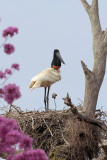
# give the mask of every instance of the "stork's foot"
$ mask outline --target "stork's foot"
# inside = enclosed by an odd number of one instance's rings
[[[49,110],[47,106],[45,108],[45,112],[48,112]]]
[[[49,109],[46,105],[45,110],[46,113],[47,111],[48,113]]]

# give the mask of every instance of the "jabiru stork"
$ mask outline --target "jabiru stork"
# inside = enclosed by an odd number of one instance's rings
[[[48,68],[43,71],[31,79],[31,82],[29,86],[29,89],[33,90],[34,89],[40,87],[44,87],[44,97],[45,111],[48,111],[49,109],[49,96],[50,86],[60,80],[61,80],[60,69],[59,69],[61,66],[61,61],[64,65],[65,63],[62,58],[58,49],[56,49],[54,50],[53,59],[51,64],[51,68]],[[46,89],[47,91],[47,93],[46,93]],[[46,97],[46,94],[48,95]],[[48,91],[47,89],[48,88]]]

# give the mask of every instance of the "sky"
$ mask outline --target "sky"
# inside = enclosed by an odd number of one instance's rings
[[[84,99],[85,79],[81,64],[81,59],[85,62],[89,69],[92,70],[94,61],[93,57],[92,44],[92,36],[90,22],[88,16],[79,0],[56,0],[52,1],[48,0],[10,0],[12,1],[4,0],[0,0],[0,15],[1,19],[0,26],[0,33],[9,26],[14,26],[19,28],[19,34],[8,40],[8,43],[13,43],[16,49],[14,53],[8,56],[3,52],[3,48],[1,48],[0,55],[0,69],[5,70],[3,69],[8,68],[14,63],[20,63],[20,71],[18,72],[16,71],[12,76],[6,83],[16,83],[20,88],[22,96],[19,100],[14,101],[13,105],[19,106],[23,110],[38,110],[40,111],[44,109],[44,88],[38,88],[31,92],[28,88],[31,78],[39,73],[45,69],[50,67],[53,56],[54,49],[59,49],[60,53],[66,64],[64,66],[62,63],[61,72],[62,80],[52,85],[50,91],[50,109],[54,110],[55,108],[54,101],[51,97],[53,92],[57,94],[56,103],[58,111],[59,110],[67,109],[68,108],[63,102],[62,98],[64,98],[68,92],[70,96],[72,101],[75,105],[79,105]],[[106,72],[104,79],[99,95],[97,106],[97,108],[101,108],[103,105],[103,110],[107,111],[107,74]],[[102,29],[105,30],[107,26],[107,0],[99,0],[99,11]],[[4,40],[1,35],[0,40],[1,45]],[[87,2],[91,2],[90,0]]]

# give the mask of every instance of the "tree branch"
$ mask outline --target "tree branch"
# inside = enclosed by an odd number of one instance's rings
[[[95,113],[98,96],[100,89],[102,83],[104,78],[105,72],[106,63],[107,47],[107,29],[106,31],[102,31],[100,23],[99,14],[98,4],[98,0],[92,0],[91,6],[90,7],[86,0],[80,0],[82,3],[84,7],[88,14],[91,23],[91,27],[93,36],[93,48],[94,60],[94,64],[92,72],[88,69],[84,62],[81,62],[85,76],[86,80],[85,83],[85,87],[84,104],[83,109],[85,113],[86,114],[92,116],[90,117],[94,117]],[[87,8],[89,8],[88,11],[87,10]]]
[[[103,31],[104,35],[104,42],[107,43],[107,27],[105,31]]]
[[[92,0],[92,5],[93,9],[95,7],[98,11],[98,0]]]
[[[101,28],[99,16],[98,7],[98,0],[92,0],[92,3],[89,15],[90,20],[91,24],[91,25],[93,36],[99,35],[100,32],[101,34],[102,29]]]
[[[79,112],[78,111],[76,107],[75,107],[71,101],[70,97],[69,99],[69,95],[67,92],[67,96],[64,98],[63,99],[65,104],[69,106],[70,106],[70,108],[73,114],[77,116],[77,118],[81,121],[85,121],[87,123],[95,125],[99,127],[105,131],[106,133],[107,131],[107,126],[103,123],[100,121],[93,118],[91,118],[88,116],[84,114],[84,115]]]
[[[86,64],[82,61],[81,62],[85,76],[87,79],[93,79],[94,77],[93,73],[87,68]]]
[[[88,14],[88,12],[90,8],[90,6],[86,0],[80,0],[86,11]]]
[[[80,0],[84,7],[89,16],[91,24],[91,25],[93,36],[100,35],[98,34],[102,31],[101,28],[99,17],[98,8],[98,0],[92,0],[92,5],[90,6],[86,0]]]

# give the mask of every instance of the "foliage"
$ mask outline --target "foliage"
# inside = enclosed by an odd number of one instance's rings
[[[18,72],[19,68],[19,64],[15,63],[11,65],[11,68],[6,68],[4,71],[0,70],[0,82],[1,80],[0,89],[0,99],[2,98],[6,102],[9,104],[12,104],[14,100],[15,100],[21,97],[21,95],[20,90],[18,86],[15,85],[17,84],[9,84],[5,85],[6,81],[8,80],[15,70],[17,70]],[[13,37],[15,33],[18,34],[18,28],[14,27],[9,27],[3,31],[2,35],[4,39],[4,44],[3,42],[1,46],[0,47],[0,48],[4,48],[4,53],[6,53],[8,55],[12,54],[15,50],[15,48],[12,44],[8,43],[6,43],[9,37],[13,38],[11,37]]]
[[[42,149],[38,149],[36,150],[32,149],[32,145],[33,139],[26,135],[25,135],[23,131],[20,131],[19,127],[16,121],[17,120],[11,119],[7,119],[3,117],[0,117],[0,153],[7,154],[7,160],[48,160],[48,158],[46,154]]]
[[[12,119],[7,119],[3,117],[0,116],[0,157],[5,157],[6,159],[7,160],[48,160],[48,158],[44,150],[40,149],[34,150],[32,147],[33,139],[29,137],[30,136],[24,134],[24,132],[20,130],[16,120]],[[4,71],[0,70],[0,82],[1,80],[0,89],[0,98],[4,99],[8,104],[12,105],[13,101],[21,97],[21,92],[20,94],[19,86],[16,86],[16,84],[5,84],[7,80],[8,80],[15,70],[19,71],[19,64],[15,63],[14,62],[11,66],[11,68],[6,68]],[[12,54],[15,50],[15,48],[12,44],[8,43],[6,43],[9,37],[13,37],[15,33],[18,34],[18,28],[14,27],[10,26],[12,27],[9,27],[3,31],[2,35],[5,40],[4,41],[0,47],[0,48],[4,48],[4,53],[6,53],[8,55]]]

